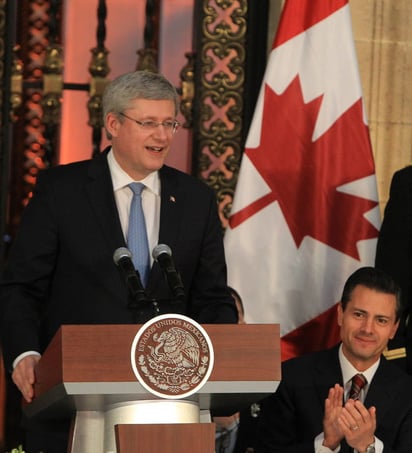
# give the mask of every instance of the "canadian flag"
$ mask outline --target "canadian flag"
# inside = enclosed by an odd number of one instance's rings
[[[348,0],[286,0],[264,77],[241,165],[229,226],[225,234],[225,247],[228,266],[228,282],[242,297],[245,307],[246,321],[250,323],[279,323],[281,330],[282,359],[331,346],[340,339],[336,319],[336,310],[346,278],[360,266],[373,265],[380,218],[374,164],[362,95],[359,73],[351,26]]]

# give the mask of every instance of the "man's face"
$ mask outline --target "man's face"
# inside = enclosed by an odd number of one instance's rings
[[[358,284],[354,289],[351,298],[346,307],[345,311],[342,311],[341,305],[338,306],[338,319],[343,347],[343,353],[356,369],[363,371],[376,362],[387,345],[388,340],[393,338],[399,323],[395,321],[396,297],[390,294],[381,293]]]
[[[158,170],[163,166],[165,159],[168,154],[174,133],[161,125],[148,130],[130,119],[123,117],[119,119],[117,115],[113,113],[109,113],[106,118],[106,126],[112,137],[113,152],[117,161],[124,171],[135,180],[141,180],[152,172]],[[175,118],[175,106],[173,100],[156,100],[136,99],[131,102],[129,108],[122,113],[133,119],[140,121],[153,121],[158,122],[173,121]]]

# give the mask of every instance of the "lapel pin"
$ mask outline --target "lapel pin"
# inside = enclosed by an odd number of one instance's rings
[[[170,201],[174,203],[176,202],[176,200],[174,196],[172,194],[169,198]]]

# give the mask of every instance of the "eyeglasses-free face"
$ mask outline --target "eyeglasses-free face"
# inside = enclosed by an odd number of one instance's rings
[[[151,120],[147,120],[141,121],[133,118],[129,116],[122,112],[119,112],[120,115],[136,123],[143,129],[149,131],[154,131],[157,127],[162,126],[168,133],[173,134],[177,131],[180,126],[180,124],[178,121],[174,120],[158,122]]]

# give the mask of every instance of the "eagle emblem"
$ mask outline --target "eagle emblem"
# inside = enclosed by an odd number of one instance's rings
[[[182,315],[162,315],[155,318],[144,325],[138,333],[134,342],[134,371],[140,382],[151,391],[165,397],[181,397],[185,395],[194,393],[207,379],[210,374],[213,363],[212,346],[209,338],[201,326],[194,321]]]

